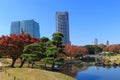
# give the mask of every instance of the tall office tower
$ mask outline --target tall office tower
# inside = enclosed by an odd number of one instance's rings
[[[58,32],[62,33],[64,37],[63,36],[62,42],[65,44],[70,44],[69,35],[69,21],[68,12],[56,12],[56,32]]]
[[[11,25],[11,34],[18,34],[16,35],[20,34],[20,22],[18,21],[14,22],[12,22]]]
[[[98,45],[98,41],[96,37],[94,40],[94,45]]]
[[[106,44],[108,47],[109,45],[109,41],[107,39]]]
[[[22,20],[24,21],[20,21],[12,22],[11,25],[11,34],[21,34],[22,32],[22,30],[25,34],[29,34],[32,36],[30,37],[40,38],[39,28],[39,24],[33,20]]]

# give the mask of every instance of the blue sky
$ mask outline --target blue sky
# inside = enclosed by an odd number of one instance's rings
[[[97,38],[99,43],[106,43],[107,40],[111,41],[110,42],[110,44],[116,44],[120,43],[120,35],[119,37],[120,31],[120,0],[0,0],[0,36],[5,35],[9,35],[10,33],[10,26],[12,21],[16,21],[23,20],[33,19],[39,23],[40,27],[40,31],[41,37],[44,36],[51,38],[52,34],[56,31],[55,16],[56,11],[68,11],[69,13],[69,19],[70,35],[70,39],[73,45],[81,45],[92,44],[92,41],[96,38]]]

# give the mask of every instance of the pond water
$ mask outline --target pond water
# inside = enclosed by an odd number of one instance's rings
[[[90,66],[85,70],[77,72],[76,77],[75,75],[76,80],[120,80],[120,67],[106,67],[108,68],[102,67]]]
[[[120,66],[116,67],[118,66],[111,67],[113,66],[103,66],[105,67],[100,66],[102,67],[98,66],[89,65],[87,64],[88,65],[76,64],[70,64],[62,66],[61,71],[63,73],[73,77],[77,80],[120,80]]]

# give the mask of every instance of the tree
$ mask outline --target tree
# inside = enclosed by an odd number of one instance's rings
[[[93,45],[85,45],[85,46],[87,49],[89,54],[95,54]]]
[[[111,45],[105,48],[104,51],[112,52],[116,53],[120,53],[120,44],[113,44],[115,45]]]
[[[102,49],[96,45],[93,45],[95,55],[96,54],[102,52]]]
[[[67,56],[71,58],[72,61],[72,57],[74,57],[78,58],[82,56],[83,55],[88,53],[87,49],[84,47],[78,46],[67,44],[66,43],[64,50]]]
[[[23,60],[26,61],[27,59],[28,65],[29,68],[31,63],[32,65],[31,67],[33,68],[33,64],[36,63],[34,62],[39,60],[39,59],[37,55],[35,54],[22,54],[21,57],[25,59]],[[20,67],[21,68],[23,65],[20,66]]]
[[[77,47],[69,44],[66,44],[64,50],[67,56],[70,57],[71,61],[72,59],[72,57],[76,56],[78,52],[77,49]]]
[[[41,41],[46,44],[46,42],[50,41],[49,40],[49,38],[45,37],[43,37],[39,39],[41,40]]]
[[[45,37],[43,37],[39,40],[42,42],[30,44],[24,47],[24,48],[23,52],[25,53],[20,56],[23,58],[23,61],[21,65],[19,66],[22,67],[26,60],[27,62],[28,60],[28,63],[33,65],[35,62],[35,61],[40,60],[41,60],[41,59],[46,57],[46,53],[45,55],[47,44],[46,44],[49,40],[49,38]]]
[[[87,48],[89,54],[95,54],[103,51],[102,50],[102,49],[96,45],[88,45],[84,46]]]
[[[31,63],[33,68],[33,63],[34,65],[35,61],[41,60],[44,56],[45,58],[45,53],[44,55],[45,50],[43,46],[43,43],[42,42],[36,43],[30,44],[24,47],[23,54],[21,56],[23,59],[23,61],[21,65],[19,66],[22,67],[26,60],[27,60],[30,65]]]
[[[47,47],[48,46],[50,45],[50,39],[46,37],[43,37],[40,39],[43,43],[44,51],[45,57],[47,57],[46,53],[45,55]],[[49,59],[45,58],[44,57],[43,61],[45,64],[45,70],[46,68],[46,63],[49,62]]]
[[[48,60],[49,59],[52,63],[52,70],[54,70],[55,61],[56,62],[60,60],[61,62],[61,59],[56,56],[59,54],[63,54],[64,53],[63,50],[64,47],[62,41],[63,35],[60,33],[54,33],[52,36],[52,40],[47,43],[48,45],[46,51],[46,55],[47,55],[46,59]]]
[[[0,46],[1,44],[0,48],[0,52],[4,53],[4,56],[6,56],[10,58],[12,58],[11,68],[12,67],[14,67],[14,65],[17,59],[20,58],[20,54],[21,55],[25,45],[31,44],[32,43],[39,42],[39,40],[35,38],[30,37],[30,35],[28,34],[20,34],[18,35],[12,34],[9,36],[4,36],[0,37]]]
[[[107,46],[103,44],[99,44],[98,47],[100,47],[102,50],[103,52],[104,48],[108,47]]]

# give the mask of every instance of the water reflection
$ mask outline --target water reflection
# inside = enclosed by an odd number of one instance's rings
[[[113,67],[108,67],[108,65],[105,69],[105,67],[101,67],[91,66],[90,68],[89,66],[87,70],[82,72],[78,72],[75,78],[77,79],[75,80],[120,80],[120,75],[119,77],[120,73],[120,67],[115,67],[117,68]]]
[[[75,77],[79,71],[82,71],[87,70],[88,66],[84,66],[81,64],[65,64],[67,65],[63,65],[60,69],[60,72],[66,74],[70,76]]]
[[[96,80],[101,78],[101,77],[96,75],[84,73],[80,74],[81,73],[77,74],[76,79],[77,80]],[[79,75],[79,76],[78,77],[78,75]]]
[[[102,67],[98,66],[89,65],[77,64],[66,64],[68,65],[63,65],[60,70],[61,72],[68,75],[76,78],[76,80],[120,80],[120,67],[114,66],[100,66]]]

